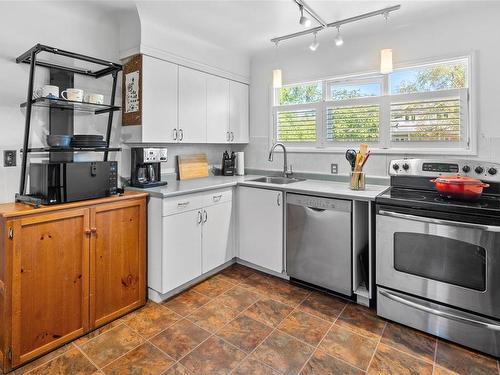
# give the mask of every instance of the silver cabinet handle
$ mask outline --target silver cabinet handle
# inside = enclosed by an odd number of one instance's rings
[[[190,202],[188,201],[184,202],[180,202],[176,205],[179,207],[187,207],[185,206],[189,205]]]
[[[234,141],[234,132],[231,132],[231,141]]]
[[[173,140],[177,140],[178,134],[177,129],[173,129]]]
[[[200,211],[198,211],[198,219],[197,224],[201,224],[203,219],[202,218],[202,212]]]
[[[462,323],[478,327],[485,328],[496,331],[500,331],[500,325],[495,324],[480,320],[472,319],[468,317],[454,314],[429,307],[407,299],[398,295],[396,295],[385,290],[380,290],[380,294],[394,301],[425,312],[441,317],[456,321]]]
[[[228,130],[226,136],[227,141],[230,141],[231,138],[230,133]]]
[[[183,129],[179,129],[179,140],[182,141],[183,139]]]
[[[427,223],[436,224],[467,228],[472,229],[477,229],[485,231],[494,232],[500,232],[500,226],[484,225],[480,224],[466,223],[458,222],[447,220],[431,218],[423,217],[412,215],[395,212],[383,210],[379,210],[378,214],[381,215],[390,217],[416,221]]]
[[[206,223],[208,219],[208,215],[206,210],[203,210],[204,217],[203,222],[204,223]]]
[[[216,202],[220,201],[222,197],[222,194],[220,194],[216,196],[214,194],[213,199],[213,201]]]
[[[281,206],[281,193],[278,193],[277,196],[277,205],[280,206]]]

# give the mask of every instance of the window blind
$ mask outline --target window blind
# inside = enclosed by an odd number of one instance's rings
[[[283,142],[316,142],[316,109],[297,109],[293,110],[279,111],[276,113],[277,139]]]
[[[460,98],[446,98],[421,100],[417,101],[395,102],[391,103],[390,110],[390,131],[391,141],[396,142],[435,141],[458,142],[461,140],[461,113]]]
[[[368,105],[333,106],[326,109],[326,140],[332,142],[375,142],[379,140],[380,114],[380,106],[377,104],[372,104]]]

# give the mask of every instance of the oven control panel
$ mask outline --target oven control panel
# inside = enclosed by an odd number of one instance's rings
[[[500,164],[477,160],[447,160],[425,159],[399,159],[390,161],[389,170],[389,175],[394,176],[426,176],[433,177],[443,175],[460,175],[472,177],[480,179],[484,181],[500,182]]]

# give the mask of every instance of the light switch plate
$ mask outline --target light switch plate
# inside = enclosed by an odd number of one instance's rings
[[[4,167],[15,167],[17,164],[17,152],[14,150],[4,150],[3,155],[4,153]]]
[[[338,174],[338,164],[334,163],[332,163],[331,166],[331,174]]]

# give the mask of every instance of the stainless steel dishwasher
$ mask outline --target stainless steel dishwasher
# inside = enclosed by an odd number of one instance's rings
[[[352,222],[351,218],[352,202],[348,200],[333,199],[294,194],[287,194],[287,220],[286,259],[287,273],[290,277],[332,290],[347,295],[352,295],[352,241],[351,237]]]

